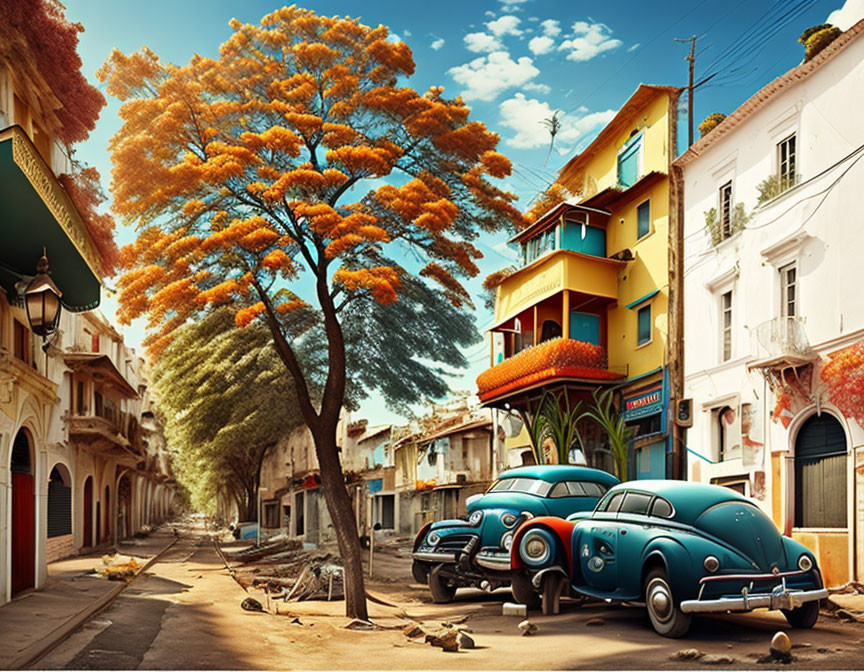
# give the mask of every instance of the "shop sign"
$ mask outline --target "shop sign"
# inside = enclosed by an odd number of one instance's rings
[[[372,479],[367,481],[368,491],[370,495],[372,495],[381,491],[383,486],[383,479],[379,478],[380,479]]]
[[[662,412],[663,408],[663,399],[662,388],[659,386],[654,389],[629,398],[624,398],[624,410],[622,414],[623,419],[628,421],[656,414]]]

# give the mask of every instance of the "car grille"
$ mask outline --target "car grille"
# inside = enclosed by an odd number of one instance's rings
[[[442,538],[441,542],[436,547],[436,551],[451,552],[460,551],[473,539],[477,537],[477,535],[469,534],[455,534]]]

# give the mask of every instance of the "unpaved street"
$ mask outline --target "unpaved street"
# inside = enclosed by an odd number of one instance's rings
[[[521,637],[516,626],[521,619],[501,616],[501,603],[510,597],[506,590],[489,595],[467,592],[450,605],[431,605],[425,587],[409,585],[409,579],[371,582],[370,592],[393,606],[370,602],[370,617],[383,629],[371,632],[346,630],[342,603],[312,602],[282,604],[270,603],[271,613],[248,613],[239,607],[246,594],[230,576],[200,524],[182,529],[182,539],[145,574],[136,579],[116,601],[35,665],[34,669],[506,669],[646,669],[708,667],[695,662],[670,660],[679,649],[697,648],[706,653],[733,657],[734,663],[712,667],[771,669],[755,661],[766,653],[771,636],[780,628],[790,633],[796,647],[794,669],[861,669],[864,628],[824,617],[812,631],[789,631],[782,616],[764,613],[698,619],[689,636],[681,640],[664,639],[654,634],[642,609],[600,605],[580,608],[565,602],[560,616],[530,615],[539,630],[531,637]],[[465,617],[478,648],[448,654],[419,640],[409,641],[400,628],[413,619],[428,628]],[[407,562],[384,550],[375,559],[376,568],[402,577]],[[262,593],[252,595],[264,602]]]

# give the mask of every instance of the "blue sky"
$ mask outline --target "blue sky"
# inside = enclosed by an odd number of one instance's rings
[[[559,168],[590,141],[640,83],[686,85],[688,46],[672,40],[697,35],[696,80],[716,72],[714,78],[698,90],[694,99],[696,124],[712,112],[729,113],[767,82],[799,63],[804,53],[796,39],[805,28],[830,20],[844,30],[864,16],[864,0],[696,0],[650,3],[629,0],[609,0],[599,3],[576,0],[437,0],[433,2],[309,0],[297,3],[322,14],[358,16],[367,25],[383,24],[412,48],[417,68],[408,84],[421,91],[433,85],[444,85],[446,95],[462,95],[472,108],[472,115],[502,136],[499,149],[514,162],[514,173],[504,184],[519,196],[523,208],[553,180]],[[210,0],[65,0],[67,18],[85,25],[79,47],[86,76],[95,83],[94,73],[115,47],[127,53],[148,45],[163,61],[186,64],[194,53],[216,57],[219,45],[231,34],[227,23],[233,18],[255,23],[282,2]],[[100,170],[106,189],[111,178],[107,142],[120,125],[117,100],[109,99],[93,134],[77,147],[77,157]],[[482,277],[515,259],[502,238],[482,238],[481,274],[468,288],[478,298],[477,323],[481,330],[492,317],[479,306]],[[473,389],[475,376],[489,364],[484,342],[467,350],[471,367],[453,380],[453,389]],[[400,420],[373,397],[361,409],[373,424]],[[557,110],[562,125],[551,152],[549,134],[542,123]],[[137,347],[144,335],[141,325],[125,329],[127,341]],[[103,311],[112,318],[116,303],[109,295],[103,302]],[[121,245],[134,239],[133,231],[122,229],[118,237]]]

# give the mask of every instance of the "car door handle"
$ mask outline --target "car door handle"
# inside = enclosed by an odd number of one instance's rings
[[[627,530],[625,529],[624,529],[620,531],[620,533],[622,536],[627,534]]]

